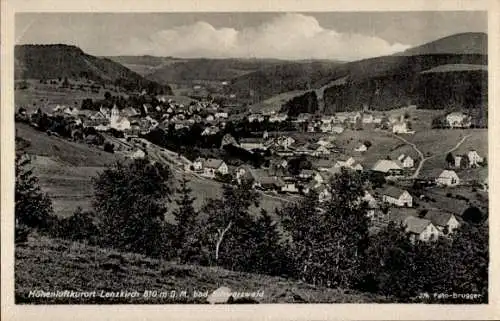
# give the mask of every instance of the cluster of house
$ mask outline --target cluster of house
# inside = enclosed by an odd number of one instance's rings
[[[144,134],[160,125],[168,126],[170,124],[174,124],[176,130],[184,128],[189,128],[192,124],[199,123],[203,123],[207,124],[201,135],[208,135],[215,134],[225,127],[225,120],[229,117],[228,113],[220,108],[218,104],[212,102],[198,101],[186,106],[162,97],[158,97],[158,100],[165,104],[154,107],[150,103],[143,104],[141,108],[127,107],[120,110],[116,105],[111,108],[101,107],[99,111],[85,110],[81,110],[75,107],[57,106],[53,108],[52,114],[58,114],[75,118],[78,124],[82,124],[86,127],[93,127],[99,131],[106,131],[110,129],[119,130],[130,136],[136,136],[140,133]]]
[[[479,153],[475,150],[471,150],[461,155],[455,155],[454,158],[454,163],[450,165],[456,168],[471,168],[478,167],[482,165],[484,161],[484,158],[478,154]]]

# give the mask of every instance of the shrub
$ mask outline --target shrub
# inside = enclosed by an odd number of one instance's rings
[[[106,142],[104,145],[104,151],[111,153],[114,153],[114,145],[112,143]]]

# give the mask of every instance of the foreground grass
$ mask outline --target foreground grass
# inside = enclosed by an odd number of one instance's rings
[[[322,288],[278,277],[229,271],[223,269],[179,264],[150,258],[137,254],[120,252],[57,239],[52,239],[34,234],[25,245],[16,247],[15,256],[15,293],[16,303],[52,304],[62,304],[83,303],[87,304],[102,303],[106,304],[117,303],[143,304],[178,303],[207,303],[204,297],[193,298],[193,291],[208,291],[209,294],[222,285],[228,287],[233,291],[263,291],[263,296],[255,299],[260,303],[349,303],[386,302],[383,297],[343,290]],[[31,290],[56,291],[72,290],[77,291],[138,291],[141,295],[136,298],[40,298],[28,297]],[[178,293],[187,291],[187,298],[144,298],[142,294],[147,291],[169,292],[174,290]]]

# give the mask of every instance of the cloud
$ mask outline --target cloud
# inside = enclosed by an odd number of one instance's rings
[[[231,28],[215,28],[207,22],[199,22],[156,32],[145,39],[134,38],[123,45],[122,51],[137,55],[147,54],[161,56],[170,56],[190,58],[200,57],[221,58],[235,57],[244,58],[254,57],[259,58],[304,59],[329,59],[352,60],[390,54],[404,50],[411,46],[399,43],[390,43],[383,39],[366,35],[346,33],[340,33],[334,30],[323,28],[314,17],[301,14],[290,13],[278,16],[271,20],[255,27],[248,27],[238,30]]]

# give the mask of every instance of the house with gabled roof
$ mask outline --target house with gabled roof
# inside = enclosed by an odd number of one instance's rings
[[[412,242],[421,241],[425,242],[430,241],[437,240],[441,234],[437,227],[428,219],[418,217],[416,213],[411,212],[404,210],[406,211],[391,211],[389,214],[389,221],[393,222],[396,226],[402,226],[409,235],[409,237]]]
[[[215,178],[217,172],[218,174],[224,175],[228,174],[228,167],[226,163],[222,160],[218,159],[205,159],[203,163],[203,171],[202,176],[204,176],[210,178]]]
[[[460,179],[455,171],[451,170],[443,170],[439,176],[435,179],[437,185],[442,186],[456,186],[460,184]]]
[[[380,172],[391,175],[401,175],[404,167],[402,163],[400,161],[388,160],[379,160],[373,165],[372,170],[375,171]]]
[[[408,155],[402,154],[398,157],[398,161],[402,164],[404,168],[413,168],[414,166],[414,162],[413,158]]]
[[[412,207],[413,202],[413,198],[407,191],[402,189],[398,187],[389,185],[384,188],[379,192],[382,197],[382,202],[401,207]]]
[[[434,225],[441,233],[446,234],[451,233],[460,227],[460,223],[456,217],[453,213],[446,212],[435,210],[430,210],[426,213],[425,218],[431,221]]]
[[[474,167],[476,167],[480,165],[484,160],[484,158],[480,156],[476,150],[472,150],[467,153],[467,157],[469,158],[469,166]]]
[[[347,158],[341,159],[336,162],[334,166],[334,167],[341,168],[341,167],[350,168],[356,163],[356,161],[353,157],[349,157]]]

